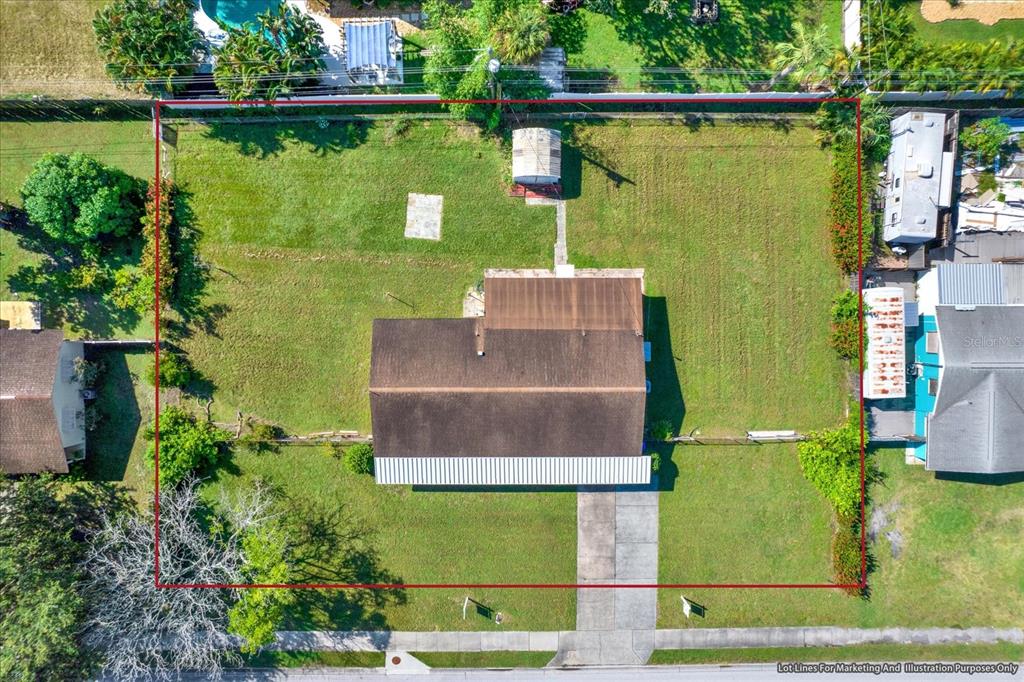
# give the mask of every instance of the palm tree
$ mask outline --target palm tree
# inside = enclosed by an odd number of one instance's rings
[[[769,82],[768,88],[772,87],[777,81],[793,76],[805,87],[817,87],[826,80],[829,74],[828,62],[836,49],[827,35],[827,29],[824,25],[816,27],[813,31],[808,30],[803,23],[798,22],[794,26],[793,42],[779,42],[774,47],[775,55],[770,64],[777,72]]]
[[[522,5],[517,8],[508,10],[496,22],[493,37],[498,54],[504,62],[515,64],[525,64],[539,56],[550,40],[550,31],[547,18],[540,5]]]

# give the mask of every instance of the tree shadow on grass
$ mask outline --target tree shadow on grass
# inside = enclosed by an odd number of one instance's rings
[[[163,321],[165,334],[168,339],[177,340],[191,337],[195,330],[218,338],[217,323],[230,312],[230,306],[222,303],[210,304],[206,302],[208,284],[212,276],[213,266],[202,259],[199,250],[199,244],[202,236],[192,205],[193,194],[186,186],[176,185],[174,189],[173,203],[174,217],[170,234],[173,261],[176,267],[174,285],[169,306],[177,315],[177,319],[169,317]]]
[[[342,505],[327,509],[315,501],[288,497],[285,501],[289,534],[296,544],[296,565],[295,582],[307,584],[401,584],[403,579],[384,568],[379,554],[373,546],[373,533],[353,520]],[[336,589],[296,590],[296,600],[287,617],[287,627],[302,629],[318,623],[330,623],[333,629],[359,629],[382,630],[388,628],[383,610],[389,605],[400,605],[408,602],[405,589],[336,588]]]
[[[6,278],[9,289],[28,300],[42,303],[44,327],[59,328],[66,324],[88,338],[103,338],[134,331],[143,317],[136,311],[120,309],[104,298],[111,286],[105,276],[101,275],[94,285],[84,287],[75,273],[77,268],[92,268],[93,274],[101,274],[99,268],[92,265],[81,254],[81,250],[54,239],[29,222],[21,209],[10,208],[6,210],[1,228],[13,233],[21,249],[42,255],[40,262],[21,266]],[[142,245],[141,237],[130,238],[102,237],[98,240],[101,251],[100,262],[107,271],[139,263]]]
[[[102,416],[97,428],[87,435],[85,467],[87,479],[95,481],[123,481],[141,423],[141,415],[135,392],[134,378],[126,363],[127,352],[115,350],[94,351],[87,348],[86,355],[87,361],[103,363],[96,405]],[[133,355],[143,354],[148,351],[137,351]]]
[[[755,73],[749,77],[741,72],[746,69],[767,69],[768,54],[773,44],[791,38],[793,22],[800,16],[801,3],[790,0],[721,0],[719,20],[715,23],[696,25],[688,17],[688,3],[677,3],[679,10],[674,17],[647,11],[648,0],[619,0],[610,18],[620,39],[638,47],[645,68],[682,67],[680,71],[665,73],[650,71],[645,72],[645,80],[657,79],[661,89],[688,91],[699,89],[731,90],[742,89],[747,81],[761,76]],[[705,72],[703,68],[740,70],[731,72]]]
[[[651,344],[651,360],[647,364],[647,378],[650,382],[651,390],[647,397],[645,421],[645,437],[651,438],[645,444],[648,450],[660,454],[659,487],[664,490],[673,490],[678,468],[670,459],[674,446],[662,441],[666,431],[673,436],[678,435],[685,417],[686,407],[676,367],[677,360],[673,351],[666,298],[645,296],[643,300],[644,310],[645,340]]]
[[[252,123],[233,121],[218,121],[210,123],[204,136],[233,144],[243,156],[266,158],[279,154],[290,144],[298,143],[308,146],[313,153],[320,156],[355,148],[366,142],[373,122],[365,121],[337,121],[324,118],[319,121],[267,122]],[[323,128],[321,122],[328,124]]]
[[[562,168],[562,199],[572,199],[580,197],[582,192],[582,180],[584,164],[597,168],[618,188],[624,184],[635,185],[633,180],[619,173],[614,167],[614,163],[602,148],[592,143],[584,128],[570,125],[565,127],[563,133]],[[601,125],[605,121],[597,121],[587,125]]]

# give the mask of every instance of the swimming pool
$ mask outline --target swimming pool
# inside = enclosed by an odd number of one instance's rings
[[[262,13],[269,9],[275,8],[279,5],[281,0],[201,0],[201,8],[209,17],[219,19],[230,26],[238,28],[247,21],[255,23],[257,14]]]

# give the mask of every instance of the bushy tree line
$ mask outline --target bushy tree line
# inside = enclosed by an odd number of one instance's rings
[[[836,584],[857,585],[861,583],[860,510],[861,501],[860,464],[861,441],[860,414],[859,409],[851,409],[850,416],[844,424],[836,428],[812,432],[807,440],[798,443],[797,449],[800,465],[805,477],[831,505],[835,513],[835,521],[832,545],[833,573]],[[877,476],[871,460],[865,460],[865,481],[870,482]],[[852,595],[861,593],[861,587],[847,588]],[[863,443],[867,444],[866,432]]]
[[[856,292],[845,290],[834,299],[831,311],[832,321],[829,340],[834,350],[844,359],[853,359],[858,357],[860,352],[860,318],[858,310],[859,298]]]
[[[581,49],[582,16],[578,15],[564,15],[551,13],[534,0],[480,0],[468,8],[448,0],[427,0],[423,5],[430,31],[430,51],[425,63],[424,81],[428,89],[446,99],[487,99],[493,97],[491,75],[488,71],[488,63],[493,56],[503,67],[494,76],[494,84],[501,83],[503,98],[520,99],[546,97],[548,90],[536,80],[536,76],[514,67],[531,64],[556,36],[569,53]],[[497,125],[497,113],[493,108],[471,104],[455,104],[448,106],[455,114],[469,118],[486,119],[492,127]]]
[[[207,54],[203,37],[196,27],[192,16],[195,0],[115,0],[111,4],[99,10],[93,22],[98,47],[107,64],[107,70],[117,83],[131,91],[172,92],[183,89]],[[321,57],[325,49],[320,28],[314,19],[282,2],[277,7],[258,14],[255,22],[237,28],[220,23],[228,37],[223,45],[214,49],[214,80],[220,93],[231,100],[271,99],[294,92],[296,88],[313,79],[326,68]]]
[[[313,18],[282,2],[277,7],[258,14],[255,23],[247,23],[237,28],[221,24],[229,35],[224,45],[215,49],[214,80],[219,91],[230,100],[273,99],[293,93],[299,86],[314,80],[326,67],[322,57],[325,47],[320,28]]]
[[[1008,37],[983,42],[963,41],[941,44],[925,40],[916,35],[907,11],[910,5],[899,0],[869,0],[862,4],[862,45],[861,64],[872,88],[878,90],[946,90],[950,91],[1007,89],[1012,94],[1024,84],[1024,40]]]
[[[204,42],[193,21],[194,0],[116,0],[97,12],[93,25],[99,51],[107,63],[107,71],[116,82],[128,89],[139,91],[175,91],[193,74],[205,53]]]
[[[85,602],[76,585],[81,573],[78,566],[84,551],[81,541],[82,519],[74,497],[66,494],[58,480],[48,476],[28,477],[18,481],[0,476],[0,679],[9,680],[77,679],[87,669],[87,658],[81,646],[80,632],[85,615]]]

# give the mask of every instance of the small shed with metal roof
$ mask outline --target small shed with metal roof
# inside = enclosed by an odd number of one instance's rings
[[[561,135],[559,131],[545,128],[524,128],[513,131],[512,168],[513,182],[523,185],[550,185],[559,184],[561,180]]]

